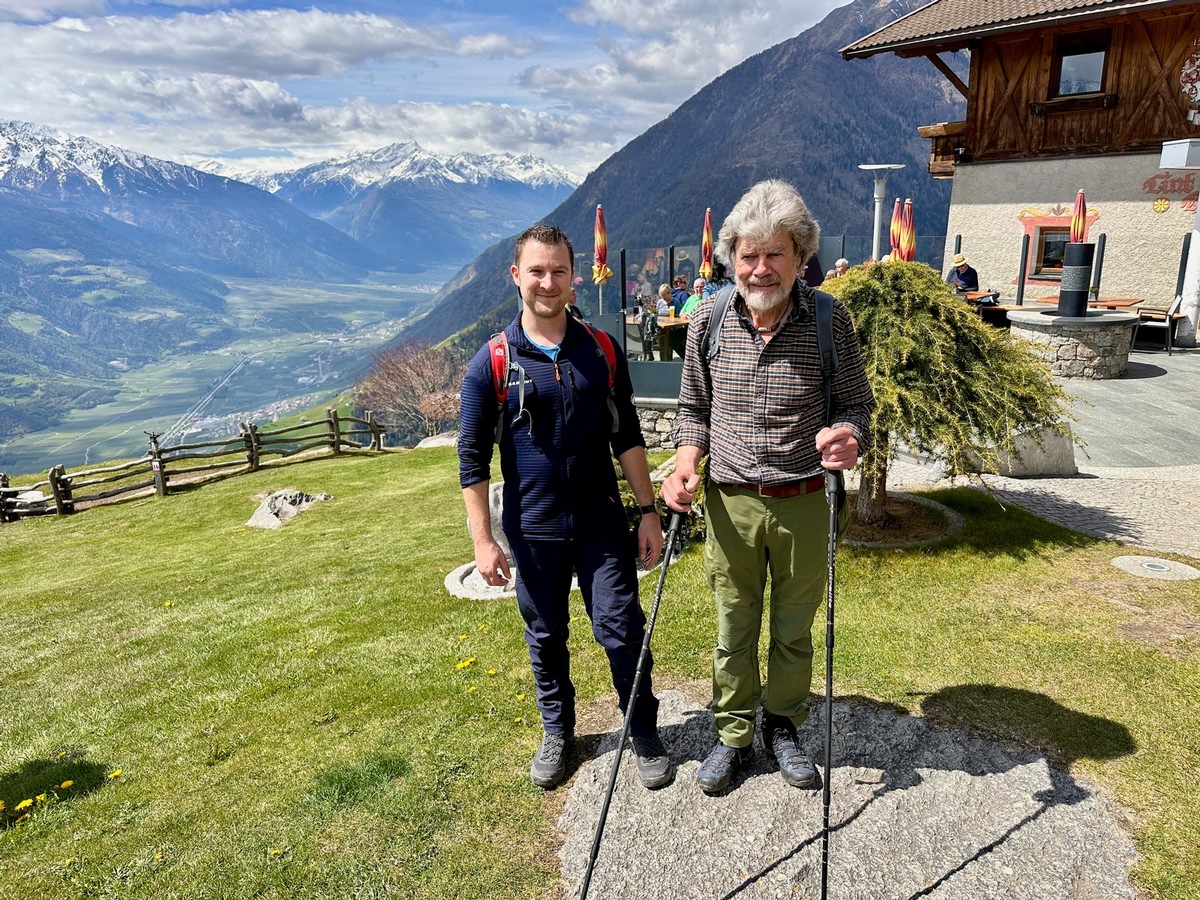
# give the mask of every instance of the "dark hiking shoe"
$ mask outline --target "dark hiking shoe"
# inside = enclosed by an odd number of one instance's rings
[[[657,733],[643,736],[634,735],[632,739],[639,777],[645,788],[654,790],[672,783],[675,773],[674,768]]]
[[[531,779],[534,784],[544,789],[549,789],[558,785],[565,778],[567,762],[573,743],[571,736],[561,733],[546,733],[533,760],[530,772]]]
[[[808,788],[814,786],[816,779],[816,769],[811,759],[800,750],[795,728],[789,719],[768,713],[764,715],[762,736],[764,745],[772,754],[776,760],[783,780],[789,785],[800,788]]]
[[[753,747],[733,748],[718,742],[697,772],[697,783],[705,793],[716,793],[722,791],[729,786],[735,773],[753,757]]]

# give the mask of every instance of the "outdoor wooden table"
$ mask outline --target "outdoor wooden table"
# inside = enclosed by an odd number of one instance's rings
[[[659,330],[657,341],[661,360],[669,360],[673,358],[673,353],[670,342],[670,329],[688,325],[691,319],[686,316],[675,316],[657,315]],[[626,315],[626,324],[635,325],[639,324],[640,317],[636,315]]]
[[[1110,297],[1102,296],[1097,298],[1089,300],[1087,304],[1089,308],[1101,308],[1114,310],[1136,306],[1142,302],[1142,298],[1124,297]],[[1058,296],[1036,299],[1037,303],[1058,305],[1059,300]]]
[[[998,291],[990,291],[977,290],[964,292],[963,295],[968,303],[977,304],[982,300],[989,298],[997,301],[1000,295]]]

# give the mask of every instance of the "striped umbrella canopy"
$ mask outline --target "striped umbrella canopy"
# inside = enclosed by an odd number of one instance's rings
[[[711,278],[713,271],[713,237],[711,208],[707,208],[704,218],[701,247],[701,262],[698,273],[706,279]]]
[[[607,247],[606,226],[601,204],[597,204],[594,230],[594,251],[593,282],[598,285],[602,285],[614,276],[607,264]]]
[[[916,241],[912,202],[910,198],[905,198],[901,220],[901,227],[899,241],[899,255],[892,258],[911,262],[915,257]]]
[[[1085,242],[1087,224],[1086,219],[1086,207],[1084,191],[1079,190],[1075,199],[1070,223],[1069,242],[1074,243],[1081,243]]]
[[[902,226],[902,211],[901,200],[897,197],[895,201],[890,227],[891,259],[900,259],[900,241]]]

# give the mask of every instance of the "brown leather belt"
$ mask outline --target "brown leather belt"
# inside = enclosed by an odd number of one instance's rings
[[[745,490],[770,498],[788,498],[818,491],[824,489],[825,477],[822,473],[804,480],[775,485],[759,485],[747,483],[724,484],[720,486]]]

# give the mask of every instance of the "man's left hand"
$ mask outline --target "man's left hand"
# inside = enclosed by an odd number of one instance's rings
[[[844,470],[852,468],[857,462],[859,452],[857,438],[851,429],[845,427],[835,428],[824,427],[817,433],[815,444],[822,457],[822,465],[828,470]]]
[[[657,515],[643,515],[637,531],[637,554],[639,564],[646,570],[652,569],[662,555],[663,537],[661,521]]]

